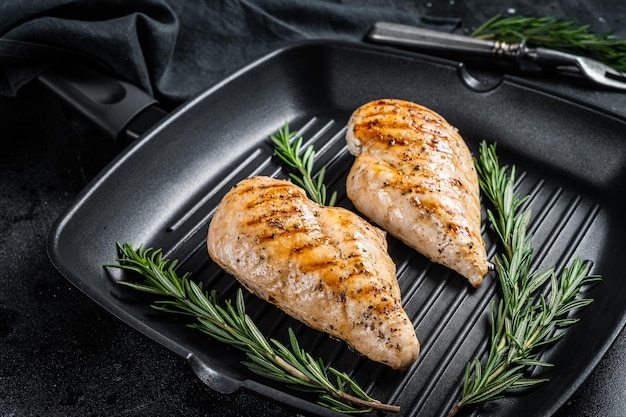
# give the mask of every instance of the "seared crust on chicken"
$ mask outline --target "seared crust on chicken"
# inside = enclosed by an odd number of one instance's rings
[[[402,307],[395,266],[387,252],[386,234],[354,213],[340,207],[326,207],[313,202],[306,195],[304,190],[288,181],[264,177],[252,177],[242,181],[226,194],[219,205],[209,227],[207,245],[211,258],[250,291],[308,325],[347,342],[353,349],[371,359],[398,369],[405,369],[415,361],[419,352],[419,346],[412,323]]]
[[[348,148],[356,158],[347,178],[347,195],[359,211],[381,227],[433,261],[447,266],[467,278],[473,287],[478,287],[488,271],[484,242],[480,234],[481,219],[478,178],[469,149],[455,128],[435,112],[417,104],[403,100],[383,99],[370,102],[357,109],[349,119],[346,136]]]

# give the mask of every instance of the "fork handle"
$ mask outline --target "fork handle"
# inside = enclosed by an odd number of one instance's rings
[[[520,44],[510,45],[492,41],[477,39],[466,36],[400,24],[385,22],[376,22],[366,36],[368,40],[376,43],[403,46],[424,50],[460,53],[486,57],[503,56],[515,58]]]

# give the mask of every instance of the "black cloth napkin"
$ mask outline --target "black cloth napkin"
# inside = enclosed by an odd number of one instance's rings
[[[15,96],[24,85],[36,78],[39,73],[57,62],[79,56],[97,61],[123,78],[139,86],[159,100],[175,104],[187,99],[255,58],[294,41],[312,39],[360,40],[375,21],[384,20],[451,31],[459,24],[458,19],[423,16],[411,11],[411,6],[401,2],[395,5],[389,0],[364,7],[358,1],[324,0],[199,0],[191,1],[169,0],[4,0],[0,5],[0,95]]]

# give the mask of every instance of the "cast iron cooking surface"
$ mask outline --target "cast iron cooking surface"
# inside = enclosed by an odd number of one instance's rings
[[[273,155],[268,137],[287,122],[318,150],[320,162],[328,165],[328,188],[339,191],[338,205],[353,208],[345,196],[344,180],[353,159],[345,147],[345,125],[352,110],[376,97],[408,99],[434,109],[457,127],[474,153],[480,141],[497,142],[502,162],[517,165],[519,192],[530,196],[536,265],[564,267],[577,255],[593,264],[592,273],[602,274],[604,281],[584,288],[584,295],[596,301],[576,314],[581,319],[558,344],[546,350],[540,358],[554,363],[556,367],[539,371],[551,382],[479,408],[467,408],[462,415],[511,416],[545,415],[555,412],[585,379],[625,322],[626,281],[622,275],[625,200],[623,191],[626,180],[626,121],[535,89],[511,77],[488,91],[475,91],[462,82],[457,66],[452,62],[358,44],[312,42],[286,48],[257,61],[185,105],[123,152],[88,186],[50,232],[49,252],[54,265],[75,285],[118,318],[188,360],[200,378],[213,389],[227,394],[243,387],[310,414],[336,415],[314,404],[314,399],[252,374],[239,362],[245,359],[241,353],[185,326],[185,319],[159,314],[149,308],[150,297],[115,283],[123,273],[102,267],[117,259],[116,241],[163,249],[167,257],[180,259],[179,272],[191,272],[193,278],[230,299],[238,287],[234,279],[212,263],[205,249],[206,233],[213,211],[223,195],[238,181],[251,175],[287,176]],[[463,278],[441,266],[435,265],[389,236],[390,254],[396,263],[405,309],[412,319],[423,348],[419,360],[408,371],[396,371],[358,356],[343,343],[310,329],[250,294],[246,296],[248,312],[267,335],[287,343],[287,327],[295,329],[303,347],[330,365],[350,373],[375,398],[401,406],[400,416],[444,416],[458,398],[465,363],[486,353],[490,302],[499,296],[497,282],[491,273],[480,288],[474,291]],[[497,252],[493,233],[486,226],[482,229],[490,258]]]

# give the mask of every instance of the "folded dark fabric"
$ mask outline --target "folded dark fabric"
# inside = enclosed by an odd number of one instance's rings
[[[364,5],[360,2],[346,4],[341,1],[321,0],[298,1],[288,0],[210,0],[200,1],[132,0],[4,0],[0,6],[0,95],[15,96],[21,87],[35,78],[39,73],[57,62],[77,57],[95,60],[125,79],[139,86],[160,100],[171,103],[183,101],[259,56],[295,41],[310,39],[360,40],[375,20],[385,20],[451,31],[459,22],[455,19],[432,18],[408,12],[400,6]]]

